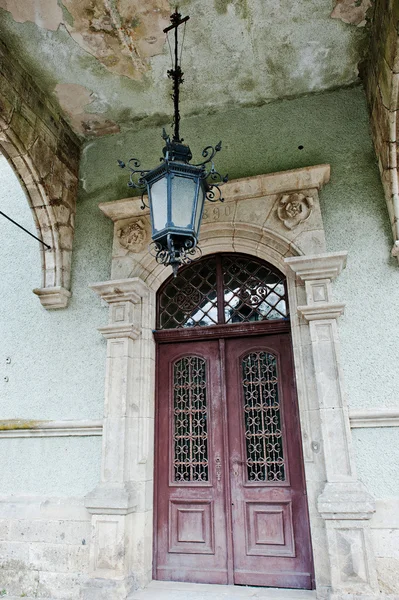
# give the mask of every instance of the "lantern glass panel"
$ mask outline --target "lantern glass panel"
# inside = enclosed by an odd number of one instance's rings
[[[196,180],[187,177],[173,176],[172,179],[171,191],[172,205],[172,221],[174,226],[177,227],[192,229],[193,212],[195,200],[196,184]]]
[[[151,193],[150,191],[151,200],[153,227],[153,231],[159,231],[163,229],[167,226],[168,217],[167,216],[167,201],[168,197],[167,192],[167,177],[163,177],[151,185]]]
[[[202,213],[202,211],[205,199],[204,196],[204,186],[200,182],[198,194],[198,199],[196,208],[196,212],[194,224],[194,230],[196,235],[198,235],[200,226],[200,221]]]

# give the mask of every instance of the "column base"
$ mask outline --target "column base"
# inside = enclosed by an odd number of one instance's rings
[[[360,481],[328,482],[318,500],[318,510],[325,521],[330,562],[331,582],[331,591],[329,597],[334,600],[346,600],[374,598],[379,595],[379,590],[375,562],[370,538],[369,521],[375,510],[375,501]]]
[[[85,500],[85,505],[88,512],[92,514],[115,515],[126,515],[137,510],[137,502],[136,491],[133,483],[122,483],[118,484],[100,483],[93,491],[86,495]]]
[[[369,520],[375,511],[375,500],[360,481],[349,481],[347,482],[327,482],[322,493],[318,499],[318,509],[321,516],[326,520],[349,519],[362,519]]]

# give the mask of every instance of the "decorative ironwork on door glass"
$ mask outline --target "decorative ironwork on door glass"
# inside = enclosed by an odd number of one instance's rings
[[[285,481],[285,466],[278,383],[277,363],[275,355],[265,352],[253,352],[242,358],[242,377],[244,408],[244,423],[245,429],[247,477],[249,482],[272,482]]]
[[[171,278],[164,286],[159,294],[158,315],[158,329],[182,328],[230,323],[249,322],[280,319],[287,319],[288,313],[285,279],[277,270],[256,258],[238,254],[217,254],[198,261],[180,270],[176,278]]]
[[[174,429],[173,433],[174,453],[174,482],[203,482],[208,481],[208,433],[206,363],[204,359],[194,356],[186,356],[175,362],[173,374],[173,410],[174,418],[173,423]]]

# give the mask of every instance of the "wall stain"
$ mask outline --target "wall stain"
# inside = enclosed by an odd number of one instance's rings
[[[8,420],[0,420],[0,431],[16,430],[25,429],[31,429],[40,428],[44,424],[50,422],[45,420],[33,420],[13,419]]]

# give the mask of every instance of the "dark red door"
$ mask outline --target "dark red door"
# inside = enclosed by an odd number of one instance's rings
[[[234,583],[240,584],[311,589],[312,585],[312,560],[307,506],[303,470],[299,419],[293,377],[290,336],[278,335],[226,340],[226,386],[227,392],[230,470],[234,567]]]
[[[290,336],[285,334],[218,340],[159,344],[158,374],[156,453],[155,555],[154,575],[157,579],[183,581],[302,588],[312,588],[312,561],[307,507],[303,472],[299,422],[293,377]]]
[[[216,341],[167,344],[160,346],[158,365],[158,424],[156,437],[157,461],[157,499],[155,544],[157,549],[155,575],[157,579],[214,583],[227,583],[227,572],[225,494],[222,478],[222,462],[224,448],[220,374],[219,345]]]

